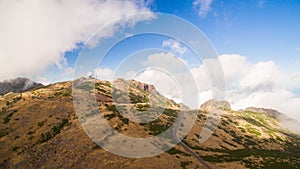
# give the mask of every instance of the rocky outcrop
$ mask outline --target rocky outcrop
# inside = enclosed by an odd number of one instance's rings
[[[219,101],[212,99],[207,101],[201,105],[200,109],[204,111],[210,111],[214,109],[222,109],[226,108],[227,109],[231,109],[230,103],[226,101]]]

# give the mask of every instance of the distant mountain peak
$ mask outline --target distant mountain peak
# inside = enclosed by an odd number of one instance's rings
[[[13,79],[5,80],[1,82],[0,83],[0,93],[3,94],[8,94],[6,93],[12,92],[17,93],[27,91],[35,88],[44,86],[43,84],[35,82],[27,78],[20,77]]]
[[[280,112],[276,110],[267,108],[250,107],[246,108],[245,110],[257,112],[263,112],[277,119],[281,117],[282,115],[283,117],[283,113]]]
[[[300,122],[297,120],[290,117],[285,114],[278,111],[274,109],[266,108],[249,107],[245,109],[243,109],[247,111],[260,112],[265,113],[270,116],[278,120],[283,128],[285,128],[298,134],[299,136],[300,132],[299,128],[300,126]]]
[[[231,107],[230,103],[224,100],[223,101],[219,101],[214,99],[211,99],[207,101],[201,105],[201,109],[206,111],[210,111],[213,108],[226,108],[231,109]]]

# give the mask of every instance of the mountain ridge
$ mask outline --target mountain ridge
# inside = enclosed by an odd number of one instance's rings
[[[44,85],[40,83],[35,82],[27,78],[18,77],[18,78],[13,79],[5,80],[1,82],[0,83],[0,94],[4,95],[10,92],[18,93],[23,92],[34,89],[34,88],[43,87]]]
[[[20,93],[11,93],[1,97],[0,104],[0,168],[17,168],[22,166],[28,168],[83,168],[100,168],[140,168],[202,168],[201,164],[184,149],[178,145],[162,154],[153,157],[137,159],[121,157],[107,152],[92,141],[86,134],[79,121],[81,117],[75,114],[72,95],[72,85],[79,84],[74,90],[85,91],[94,91],[101,114],[114,129],[123,134],[132,137],[138,137],[142,138],[157,135],[169,128],[175,122],[181,106],[162,96],[152,95],[150,91],[145,91],[143,83],[134,82],[127,84],[129,88],[129,100],[123,97],[119,100],[122,104],[118,108],[118,101],[113,100],[113,94],[121,97],[123,91],[113,89],[114,85],[110,82],[92,79],[82,79],[82,81],[72,81],[60,82],[36,89]],[[233,111],[226,102],[209,101],[206,105],[210,106],[209,102],[215,102],[217,107],[223,111],[218,124],[211,124],[206,128],[213,131],[212,136],[203,143],[199,142],[200,133],[203,129],[205,121],[216,116],[213,111],[203,104],[201,110],[184,110],[188,113],[197,113],[197,118],[187,136],[183,139],[184,143],[200,156],[214,168],[273,168],[277,166],[284,166],[290,168],[297,168],[300,164],[300,140],[294,135],[286,131],[282,131],[278,120],[264,112],[240,111]],[[139,117],[149,111],[155,113],[156,110],[162,110],[157,119],[149,123],[140,123],[129,120],[130,114],[135,115],[134,110],[138,112]],[[92,118],[95,112],[88,113],[88,118]],[[162,109],[158,109],[162,106],[167,106]],[[123,116],[124,112],[127,116]]]

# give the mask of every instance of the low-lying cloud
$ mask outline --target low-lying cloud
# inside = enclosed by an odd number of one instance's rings
[[[233,109],[238,110],[253,106],[255,107],[272,108],[300,121],[300,114],[298,110],[300,107],[300,97],[292,91],[300,89],[300,72],[286,73],[279,69],[275,62],[271,61],[252,63],[248,61],[246,57],[238,54],[225,54],[218,57],[218,58],[222,65],[224,73],[226,85],[226,91],[225,89],[226,98],[231,104]],[[213,97],[212,85],[208,74],[205,67],[216,60],[210,59],[205,59],[202,64],[197,67],[189,69],[189,72],[179,71],[185,68],[187,61],[170,53],[159,53],[150,55],[149,54],[147,61],[141,63],[151,67],[159,66],[166,69],[173,77],[184,78],[185,73],[191,73],[197,85],[199,101],[201,104]],[[165,83],[157,86],[162,94],[177,101],[180,101],[180,94],[174,91],[178,90],[178,86]],[[153,83],[153,81],[165,81],[166,77],[159,74],[152,75],[150,71],[139,74],[137,81],[138,80],[145,82]],[[104,74],[112,75],[112,71],[104,70]],[[188,84],[179,87],[189,90]],[[195,91],[190,91],[190,93],[196,95]],[[134,71],[130,73],[134,75]]]
[[[244,56],[236,55],[222,55],[219,57],[222,64],[225,76],[227,89],[226,90],[226,94],[227,98],[232,104],[232,108],[237,109],[241,109],[252,106],[277,109],[278,110],[293,118],[300,120],[300,114],[298,110],[300,106],[300,98],[292,91],[300,88],[300,79],[299,72],[293,73],[286,73],[280,70],[276,64],[272,61],[253,63],[248,62]],[[236,58],[235,62],[231,62],[231,64],[228,64],[227,60],[232,60],[232,58]]]

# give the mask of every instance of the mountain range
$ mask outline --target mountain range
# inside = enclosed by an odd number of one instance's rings
[[[0,82],[0,95],[2,95],[6,94],[10,92],[19,93],[19,92],[23,92],[34,89],[34,88],[43,87],[44,85],[40,83],[35,82],[27,78],[23,78],[19,77],[18,78],[7,80],[3,80],[5,81]]]
[[[199,110],[190,109],[182,104],[177,103],[159,94],[152,85],[132,80],[117,79],[113,82],[94,79],[82,78],[72,81],[60,82],[46,86],[33,82],[30,88],[25,88],[27,79],[19,81],[15,84],[7,81],[0,84],[1,92],[6,95],[0,96],[0,168],[209,168],[279,168],[300,168],[300,140],[298,135],[282,125],[281,120],[290,121],[298,125],[296,120],[290,119],[283,114],[275,110],[251,107],[244,110],[232,110],[229,103],[225,101],[210,100],[203,104]],[[152,157],[142,158],[129,158],[116,155],[105,150],[93,142],[83,129],[80,117],[74,110],[72,90],[94,92],[97,103],[101,113],[111,127],[124,135],[131,137],[144,138],[159,135],[176,122],[181,110],[187,113],[196,113],[196,119],[189,132],[178,145],[161,154]],[[211,137],[203,143],[199,142],[200,133],[206,121],[216,116],[215,109],[221,110],[220,121],[215,125],[216,129],[212,126],[206,127],[213,133]],[[138,117],[143,117],[143,113],[150,113],[158,118],[148,123],[141,123],[127,119],[137,111],[141,112]],[[125,89],[129,89],[127,95],[123,94]],[[161,114],[157,114],[156,110],[162,110]],[[203,160],[208,166],[204,165],[199,159]],[[110,140],[108,135],[104,138]],[[120,110],[118,106],[124,107]],[[128,116],[123,117],[124,113]]]

